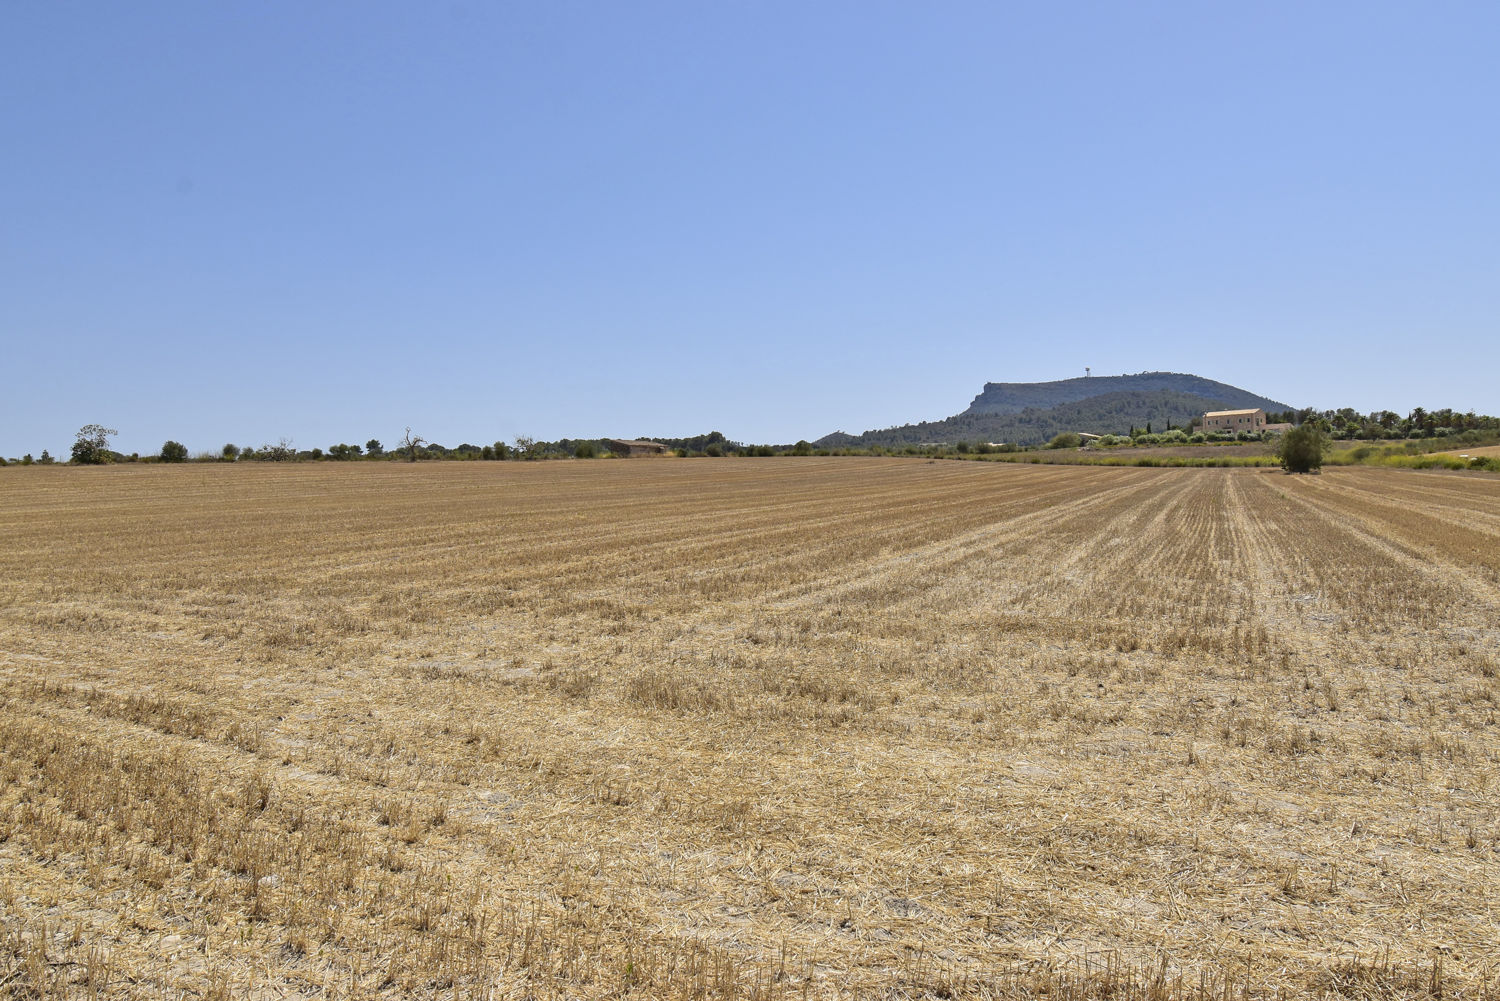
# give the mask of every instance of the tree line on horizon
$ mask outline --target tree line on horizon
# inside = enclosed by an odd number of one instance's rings
[[[529,461],[571,458],[597,458],[610,455],[609,439],[561,439],[546,441],[526,436],[479,445],[465,442],[451,448],[413,434],[410,427],[395,445],[388,448],[377,438],[368,439],[363,445],[340,442],[326,448],[297,449],[289,437],[255,447],[225,443],[220,450],[191,453],[183,443],[168,439],[156,455],[124,454],[110,448],[109,439],[119,432],[96,423],[79,428],[67,462],[77,465],[140,462],[432,461]],[[1453,437],[1500,433],[1500,417],[1452,410],[1416,407],[1404,417],[1388,409],[1362,414],[1351,408],[1320,410],[1311,407],[1267,413],[1267,422],[1314,426],[1328,438],[1342,440],[1393,440]],[[864,454],[900,454],[925,446],[951,446],[959,452],[986,452],[1002,446],[967,436],[950,441],[875,443],[866,446],[855,441],[811,443],[804,439],[790,445],[751,445],[727,438],[721,431],[686,437],[660,437],[645,439],[665,445],[672,453],[686,457]],[[0,465],[54,464],[59,461],[44,448],[39,457],[0,458]],[[1136,443],[1152,435],[1150,422],[1125,432]],[[1193,436],[1202,417],[1194,417],[1177,428]],[[1010,442],[1002,447],[1019,450],[1026,447]],[[1173,430],[1173,421],[1167,420],[1165,430]],[[1049,446],[1059,447],[1054,436]]]
[[[413,434],[410,427],[395,445],[388,447],[374,437],[361,445],[341,442],[325,448],[298,449],[290,438],[255,446],[226,443],[220,450],[191,453],[185,444],[169,438],[156,455],[126,454],[111,449],[109,439],[119,433],[116,429],[90,423],[77,431],[67,464],[84,465],[123,463],[367,461],[530,461],[571,458],[588,459],[613,455],[609,443],[615,439],[558,439],[550,442],[520,435],[511,442],[500,440],[482,446],[466,442],[451,448]],[[730,455],[764,457],[784,454],[813,455],[813,446],[804,440],[792,445],[747,444],[727,438],[722,432],[715,431],[690,437],[660,437],[645,439],[661,444],[679,456],[720,457]],[[0,465],[56,464],[60,461],[44,449],[39,457],[0,458]]]

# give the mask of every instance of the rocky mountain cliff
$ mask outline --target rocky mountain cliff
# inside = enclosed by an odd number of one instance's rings
[[[1036,383],[987,383],[963,415],[1019,413],[1031,408],[1045,409],[1109,394],[1128,393],[1171,393],[1195,396],[1223,405],[1219,409],[1265,408],[1269,411],[1289,409],[1287,405],[1230,385],[1189,374],[1162,372],[1146,372],[1132,375],[1087,377]]]

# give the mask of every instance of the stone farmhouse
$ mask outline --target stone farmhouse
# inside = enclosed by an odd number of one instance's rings
[[[1204,412],[1202,419],[1202,431],[1206,433],[1225,432],[1237,433],[1242,432],[1285,431],[1292,425],[1281,423],[1274,424],[1268,423],[1266,413],[1263,408]]]

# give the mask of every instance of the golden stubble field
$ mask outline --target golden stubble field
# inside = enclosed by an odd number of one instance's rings
[[[1258,470],[1055,467],[859,458],[806,459],[54,468],[0,470],[0,997],[160,997],[1051,996],[1493,995],[1500,972],[1500,477],[1339,468],[1311,478]]]

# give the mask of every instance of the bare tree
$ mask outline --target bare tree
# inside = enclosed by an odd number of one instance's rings
[[[407,452],[408,460],[412,462],[417,461],[419,448],[426,444],[426,440],[419,436],[413,436],[409,425],[405,430],[405,434],[399,443],[399,448]]]

